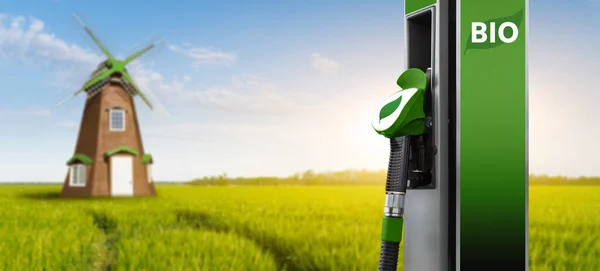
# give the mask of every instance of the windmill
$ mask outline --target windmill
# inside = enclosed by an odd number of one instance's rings
[[[61,195],[66,197],[81,196],[148,196],[156,194],[151,174],[152,156],[144,151],[139,124],[134,103],[134,97],[138,95],[151,110],[153,106],[144,94],[134,82],[125,66],[130,63],[157,45],[157,43],[148,46],[134,53],[123,60],[116,59],[82,21],[75,14],[74,16],[83,28],[105,55],[107,59],[99,64],[96,69],[82,87],[61,104],[81,93],[86,92],[87,94],[74,154],[67,162],[68,170],[62,189]]]

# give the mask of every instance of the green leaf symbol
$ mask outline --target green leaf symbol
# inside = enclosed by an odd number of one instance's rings
[[[503,23],[507,22],[511,22],[515,24],[521,33],[521,24],[523,20],[524,14],[524,9],[521,10],[512,15],[505,17],[497,18],[483,22],[489,27],[490,23],[494,22],[497,27]],[[503,44],[503,42],[498,42],[493,43],[489,42],[479,43],[472,43],[472,37],[473,33],[471,32],[468,37],[467,43],[463,55],[467,54],[467,50],[474,49],[489,49],[494,48]],[[512,35],[510,28],[506,28],[505,32],[508,37]]]
[[[394,100],[382,107],[382,108],[380,111],[379,118],[381,123],[381,120],[389,116],[398,108],[400,104],[402,99],[402,95],[401,95],[396,99]]]

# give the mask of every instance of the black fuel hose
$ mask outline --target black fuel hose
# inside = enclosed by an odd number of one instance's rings
[[[386,182],[386,199],[384,211],[384,216],[382,228],[380,257],[379,266],[379,271],[396,271],[397,269],[400,246],[402,236],[404,205],[404,198],[407,186],[410,154],[410,135],[390,139],[390,147],[391,149]]]

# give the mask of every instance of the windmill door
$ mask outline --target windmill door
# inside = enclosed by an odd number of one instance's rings
[[[111,170],[111,184],[112,196],[133,196],[133,160],[131,156],[113,156],[110,158],[111,162],[110,168]]]

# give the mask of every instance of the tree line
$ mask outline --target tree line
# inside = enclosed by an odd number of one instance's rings
[[[332,185],[330,186],[349,185],[385,185],[386,175],[386,170],[373,171],[365,170],[348,170],[332,172],[324,172],[318,173],[312,170],[308,170],[303,172],[294,174],[287,177],[271,177],[267,176],[251,177],[229,177],[226,173],[216,176],[208,176],[190,181],[189,184],[195,185],[214,186],[291,186],[289,185],[305,186]],[[558,176],[536,175],[530,175],[529,180],[529,185],[600,185],[600,177],[570,177]]]

